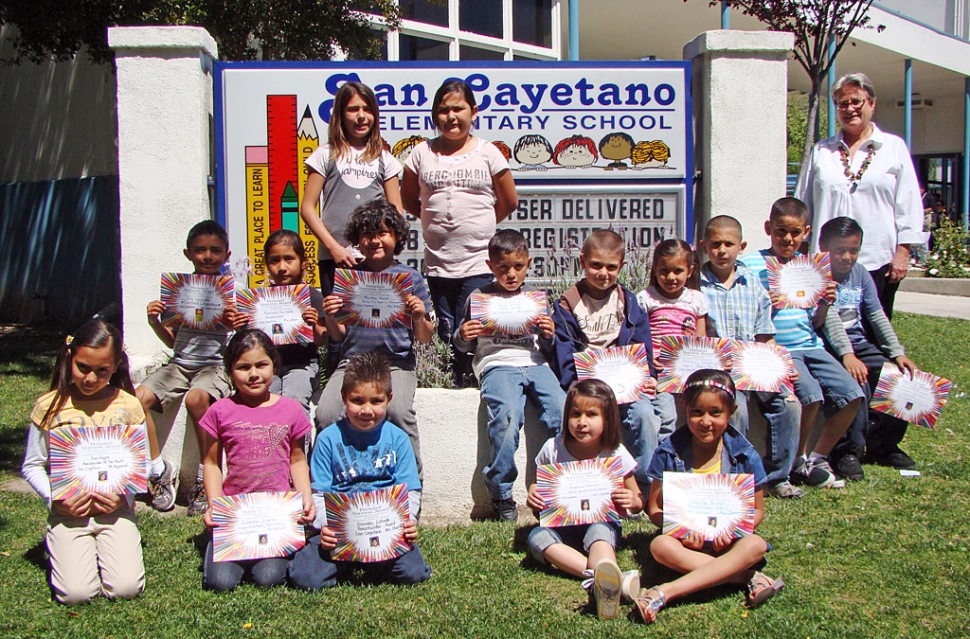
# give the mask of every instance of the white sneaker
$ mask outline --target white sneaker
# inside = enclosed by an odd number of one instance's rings
[[[594,572],[593,594],[596,603],[597,615],[599,619],[614,619],[618,616],[619,610],[622,574],[617,564],[611,560],[603,560],[595,567]]]
[[[621,573],[621,596],[624,601],[631,603],[635,601],[640,591],[640,575],[638,570],[632,570]]]

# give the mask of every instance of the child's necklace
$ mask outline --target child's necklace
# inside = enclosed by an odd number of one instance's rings
[[[840,145],[840,156],[841,162],[844,168],[844,174],[849,180],[851,187],[856,187],[858,183],[870,165],[875,155],[876,151],[874,144],[870,143],[867,155],[863,161],[858,172],[854,173],[850,170],[850,166],[849,153],[847,149],[844,145]]]

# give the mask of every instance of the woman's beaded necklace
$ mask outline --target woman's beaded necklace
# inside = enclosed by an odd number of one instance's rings
[[[876,152],[875,145],[870,142],[868,152],[857,173],[853,173],[850,168],[850,164],[849,153],[844,144],[840,146],[840,156],[841,162],[844,168],[844,175],[849,181],[851,187],[855,187],[861,179],[873,160]]]

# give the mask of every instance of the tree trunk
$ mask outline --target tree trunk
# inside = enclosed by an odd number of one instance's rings
[[[816,141],[816,132],[819,115],[820,96],[822,83],[818,79],[813,77],[811,90],[808,95],[808,105],[807,112],[805,142],[799,170],[799,181],[808,164],[812,150]]]

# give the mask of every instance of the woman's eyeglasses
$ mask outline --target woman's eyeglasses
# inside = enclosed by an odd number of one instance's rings
[[[850,109],[858,109],[865,105],[867,101],[862,99],[853,99],[851,100],[847,100],[836,103],[837,109],[841,111],[846,111]]]

